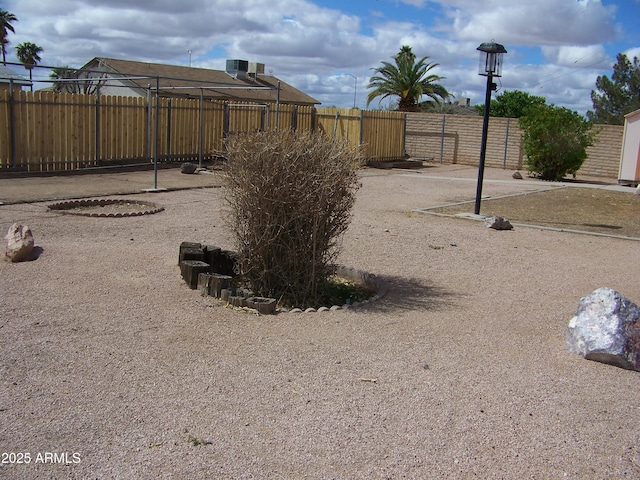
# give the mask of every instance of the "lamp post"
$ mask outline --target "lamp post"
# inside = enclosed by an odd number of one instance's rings
[[[357,86],[357,77],[354,75],[347,73],[343,74],[351,77],[354,78],[354,96],[353,107],[354,109],[356,108],[356,104]]]
[[[489,116],[491,96],[491,92],[497,88],[497,85],[493,83],[493,77],[500,77],[502,68],[502,56],[507,52],[503,45],[493,42],[483,43],[476,49],[480,51],[479,66],[479,75],[487,77],[487,81],[485,99],[483,125],[478,178],[474,214],[478,215],[480,211],[483,177],[486,152],[487,137]]]

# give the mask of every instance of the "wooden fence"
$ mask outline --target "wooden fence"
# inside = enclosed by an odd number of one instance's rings
[[[141,97],[101,96],[47,92],[2,91],[0,95],[0,171],[63,171],[105,166],[146,163],[150,161],[204,161],[220,155],[224,150],[224,140],[227,135],[237,132],[284,129],[306,131],[318,128],[347,139],[354,145],[361,145],[367,158],[372,160],[401,159],[404,155],[404,114],[397,112],[364,111],[348,109],[318,109],[307,106],[238,103],[234,104],[197,99]]]

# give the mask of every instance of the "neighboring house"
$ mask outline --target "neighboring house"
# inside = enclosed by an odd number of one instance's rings
[[[82,67],[76,74],[76,78],[97,78],[93,82],[100,87],[100,93],[106,95],[135,96],[147,96],[150,86],[152,94],[159,83],[159,95],[163,97],[184,97],[213,99],[225,101],[292,104],[313,106],[322,103],[274,76],[264,74],[264,64],[252,63],[242,60],[228,60],[226,71],[115,59],[111,58],[96,57]],[[63,89],[64,83],[60,83],[58,89]]]
[[[26,78],[16,73],[4,65],[0,63],[0,91],[8,91],[13,84],[14,89],[21,90],[23,86],[31,86],[33,83]]]
[[[633,185],[638,185],[640,182],[640,109],[625,115],[625,118],[622,149],[620,163],[618,179],[619,183]]]

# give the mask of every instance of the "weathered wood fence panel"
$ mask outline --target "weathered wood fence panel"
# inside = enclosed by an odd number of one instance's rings
[[[318,128],[327,133],[347,138],[352,145],[362,145],[368,159],[401,159],[404,154],[404,115],[397,112],[366,112],[355,109],[319,109],[309,106],[237,103],[229,104],[195,98],[157,98],[150,92],[149,97],[131,97],[104,95],[65,94],[45,91],[31,92],[16,91],[12,94],[4,90],[0,95],[0,171],[62,171],[104,166],[145,163],[153,161],[192,161],[215,157],[223,151],[225,136],[232,133],[262,130],[289,130],[308,131]]]
[[[405,128],[406,116],[398,112],[378,111],[361,111],[361,130],[360,143],[364,145],[366,156],[370,158],[374,157],[371,153],[375,152],[375,159],[384,160],[394,160],[400,158],[399,153],[403,156],[405,149]]]

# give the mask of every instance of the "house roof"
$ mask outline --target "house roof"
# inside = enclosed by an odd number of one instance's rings
[[[639,109],[637,110],[636,110],[627,114],[624,116],[626,120],[627,119],[633,117],[640,114],[640,109]]]
[[[125,81],[134,88],[146,90],[149,84],[155,88],[155,78],[158,78],[161,96],[199,97],[201,89],[204,97],[229,101],[276,102],[279,96],[279,102],[284,104],[313,105],[322,103],[317,100],[274,76],[261,74],[249,75],[244,79],[236,78],[224,71],[117,59],[100,57],[96,57],[85,65],[82,69],[103,71],[122,76],[133,77]],[[280,91],[278,96],[278,83],[280,83]]]
[[[0,64],[0,83],[10,83],[11,79],[15,85],[27,86],[32,84],[32,82],[8,68],[6,65]]]

